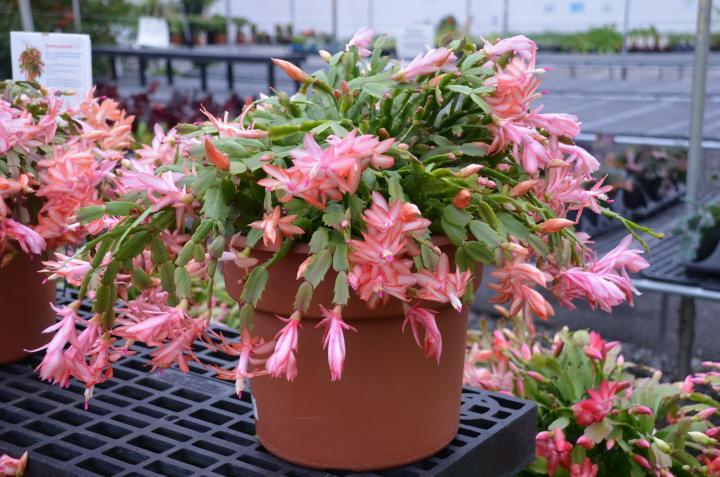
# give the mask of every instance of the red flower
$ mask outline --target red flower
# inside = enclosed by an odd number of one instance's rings
[[[591,460],[586,456],[582,464],[572,464],[570,470],[571,472],[570,477],[595,477],[597,474],[599,469],[597,464],[593,464]]]
[[[617,341],[607,342],[603,340],[600,334],[595,332],[590,332],[589,343],[584,349],[585,354],[591,359],[601,361],[605,360],[608,352],[620,343]]]
[[[554,475],[559,465],[567,469],[570,467],[571,459],[572,444],[566,441],[564,433],[561,429],[555,429],[552,431],[546,431],[538,433],[536,437],[536,455],[543,457],[548,461],[547,467],[549,476]]]
[[[578,424],[582,426],[587,426],[596,422],[600,422],[609,414],[612,409],[615,395],[627,387],[628,383],[624,382],[610,382],[602,380],[599,390],[593,389],[587,391],[590,398],[575,404],[572,408]]]

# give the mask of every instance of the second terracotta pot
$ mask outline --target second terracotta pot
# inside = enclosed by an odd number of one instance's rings
[[[45,277],[38,272],[42,267],[41,258],[31,258],[20,252],[5,266],[0,269],[0,325],[2,329],[0,336],[0,364],[17,361],[30,354],[26,350],[36,348],[46,343],[50,338],[41,332],[54,323],[55,315],[49,304],[54,303],[56,291],[55,282],[42,283]]]
[[[437,324],[442,334],[443,350],[439,365],[432,359],[427,359],[417,345],[409,329],[402,333],[403,309],[396,299],[384,307],[369,311],[364,303],[353,297],[343,312],[343,319],[358,331],[345,333],[347,355],[341,381],[331,382],[326,353],[322,347],[322,330],[314,327],[321,318],[318,304],[331,307],[335,275],[329,272],[316,291],[308,316],[303,318],[298,347],[298,376],[293,382],[265,377],[252,379],[251,386],[255,401],[257,434],[264,447],[285,460],[311,468],[363,471],[401,466],[428,457],[446,446],[458,432],[467,319],[467,310],[460,314],[448,306],[438,306]],[[299,265],[307,256],[307,249],[299,246],[269,269],[270,278],[263,298],[256,308],[254,333],[270,341],[284,324],[275,315],[289,317],[298,283],[295,276]],[[228,291],[237,300],[242,290],[237,281],[243,273],[231,262],[224,262],[224,272]],[[253,253],[262,262],[271,256],[271,251],[255,249]]]

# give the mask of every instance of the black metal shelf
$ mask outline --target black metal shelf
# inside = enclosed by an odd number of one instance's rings
[[[270,475],[294,477],[372,476],[401,477],[450,476],[498,477],[514,475],[533,460],[536,411],[534,403],[498,394],[467,388],[463,391],[460,430],[450,445],[432,457],[410,466],[372,473],[326,472],[302,468],[285,462],[269,454],[255,438],[251,393],[244,392],[241,400],[235,397],[233,385],[210,378],[213,373],[193,364],[188,375],[173,369],[149,374],[146,367],[148,349],[136,346],[137,354],[115,365],[115,378],[97,387],[88,409],[84,410],[83,387],[75,382],[66,390],[40,382],[33,370],[42,357],[36,354],[19,363],[0,366],[0,451],[16,455],[30,449],[30,462],[26,475],[30,477],[103,476],[229,476],[260,477]],[[229,366],[226,356],[198,347],[202,361]],[[61,303],[72,299],[68,293],[57,297]]]

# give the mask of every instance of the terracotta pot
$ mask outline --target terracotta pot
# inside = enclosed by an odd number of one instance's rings
[[[19,253],[4,267],[0,269],[0,322],[2,329],[0,336],[0,364],[16,361],[30,354],[23,350],[36,348],[48,342],[48,337],[42,334],[43,330],[54,323],[55,315],[48,303],[54,303],[56,290],[54,282],[42,283],[44,277],[37,272],[42,268],[41,258],[31,259],[23,253]]]
[[[293,463],[312,468],[363,471],[395,467],[423,459],[445,447],[457,433],[460,408],[468,306],[461,315],[449,306],[434,304],[438,311],[437,324],[442,334],[443,350],[439,366],[434,359],[427,359],[417,345],[409,329],[402,333],[403,310],[399,301],[393,300],[386,306],[371,311],[357,297],[352,297],[343,312],[343,319],[358,331],[345,333],[347,354],[342,379],[331,383],[326,353],[321,344],[322,330],[314,327],[321,318],[318,305],[331,306],[335,273],[329,272],[317,289],[308,314],[303,320],[298,345],[298,376],[293,382],[265,377],[252,379],[251,386],[256,405],[256,432],[264,447],[277,456]],[[307,247],[298,246],[283,259],[269,269],[269,281],[263,298],[256,308],[253,332],[270,341],[284,324],[274,316],[290,316],[298,283],[296,276],[298,266],[307,256]],[[237,300],[243,291],[237,283],[243,272],[231,262],[223,262],[227,291]],[[271,256],[272,251],[257,246],[252,253],[262,261]]]

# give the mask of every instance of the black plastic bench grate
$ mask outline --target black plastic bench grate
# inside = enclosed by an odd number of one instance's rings
[[[650,262],[651,266],[641,272],[641,276],[645,278],[688,286],[698,287],[710,290],[720,290],[720,277],[714,277],[710,275],[706,275],[688,274],[685,267],[685,260],[681,242],[682,238],[679,234],[667,233],[664,239],[654,242],[652,246],[652,253],[646,256]]]
[[[373,473],[324,472],[302,468],[285,462],[267,453],[255,438],[252,400],[246,391],[240,400],[234,395],[234,386],[211,378],[211,372],[195,365],[188,375],[172,369],[150,374],[145,370],[147,348],[135,347],[138,355],[115,365],[116,378],[97,387],[88,411],[84,410],[83,386],[74,383],[66,390],[40,382],[33,370],[42,357],[35,355],[19,363],[0,366],[0,451],[18,455],[28,448],[31,456],[26,476],[188,476],[193,475],[258,477],[272,475],[295,477],[348,476],[355,475],[397,477],[456,476],[498,477],[514,475],[533,460],[536,411],[533,403],[498,394],[466,388],[463,393],[461,423],[458,434],[449,446],[430,458],[410,466]],[[218,365],[229,365],[222,357],[203,349],[199,353],[205,361],[215,360]],[[68,294],[59,294],[58,302],[65,303],[73,298]]]

